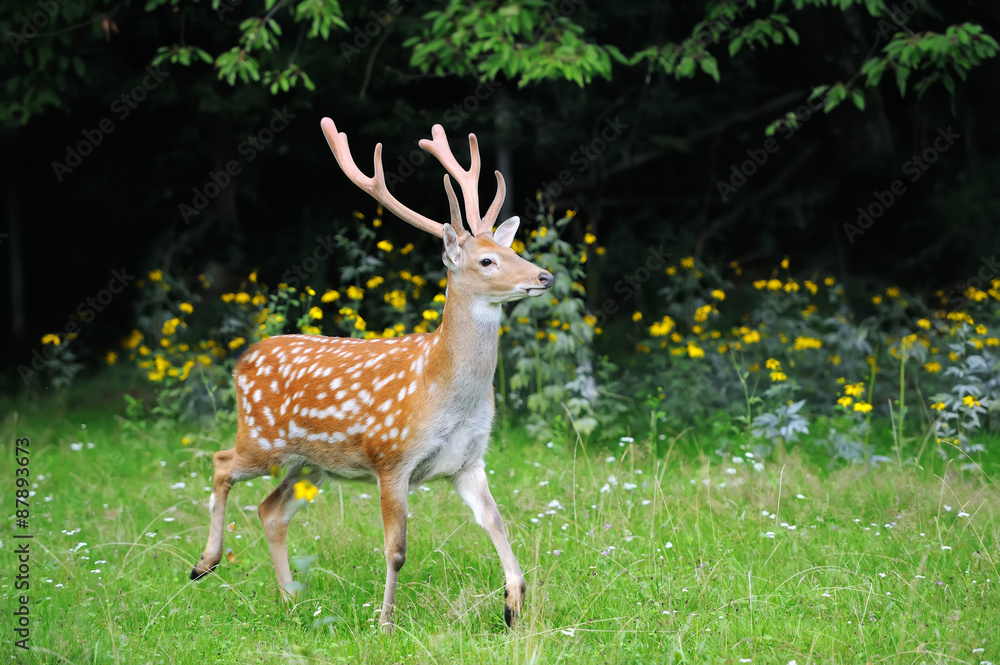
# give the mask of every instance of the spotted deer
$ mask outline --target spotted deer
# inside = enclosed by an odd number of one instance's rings
[[[264,475],[274,466],[287,467],[287,475],[258,508],[283,600],[295,597],[286,544],[287,525],[305,502],[294,499],[294,485],[305,478],[318,486],[328,477],[374,479],[379,488],[387,569],[380,625],[391,632],[398,576],[406,557],[407,499],[411,486],[436,477],[448,478],[493,541],[506,576],[504,620],[512,627],[522,611],[526,589],[524,577],[506,536],[504,523],[489,488],[483,462],[494,416],[493,376],[496,368],[502,303],[543,294],[553,284],[553,276],[510,250],[520,220],[514,216],[492,230],[505,196],[504,176],[496,170],[497,193],[485,216],[481,217],[478,196],[480,157],[475,134],[469,134],[471,165],[467,171],[458,164],[441,125],[432,127],[432,139],[419,142],[461,186],[469,232],[464,227],[459,203],[447,173],[443,180],[450,207],[450,224],[438,223],[402,205],[387,189],[381,158],[381,144],[375,145],[375,177],[365,176],[354,163],[345,133],[339,133],[333,121],[325,117],[320,125],[338,163],[349,179],[399,218],[443,240],[443,261],[448,270],[446,304],[436,332],[368,340],[285,334],[256,343],[239,358],[235,371],[238,423],[235,448],[215,453],[210,529],[206,549],[192,571],[192,580],[204,576],[218,565],[222,557],[226,499],[234,482]]]

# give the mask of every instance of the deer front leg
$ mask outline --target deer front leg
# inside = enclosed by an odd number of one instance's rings
[[[393,614],[395,603],[398,574],[405,562],[406,555],[407,501],[408,483],[406,479],[395,480],[386,478],[380,480],[379,487],[385,539],[384,548],[387,565],[386,581],[382,608],[380,616],[380,624],[384,632],[392,632],[394,625]]]
[[[525,598],[526,584],[521,570],[508,541],[503,520],[490,490],[482,461],[464,470],[454,479],[456,490],[473,512],[477,523],[487,531],[498,553],[506,577],[505,604],[504,617],[509,627],[513,627],[521,614]]]

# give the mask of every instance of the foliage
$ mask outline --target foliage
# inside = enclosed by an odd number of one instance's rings
[[[1000,333],[1000,280],[992,280],[988,292],[968,286],[962,299],[969,307],[961,310],[935,309],[893,286],[870,298],[868,312],[860,313],[849,303],[844,287],[831,276],[799,280],[790,272],[787,258],[770,278],[736,287],[689,256],[666,270],[673,280],[660,292],[667,313],[647,327],[649,336],[636,343],[643,370],[632,379],[645,390],[657,390],[664,410],[679,421],[706,416],[718,410],[740,418],[753,435],[773,444],[794,442],[809,431],[811,421],[821,416],[830,430],[827,442],[836,455],[871,461],[868,421],[872,412],[895,418],[900,437],[911,408],[906,395],[934,395],[932,404],[918,403],[930,428],[937,430],[937,443],[958,446],[964,453],[979,449],[968,435],[981,429],[988,408],[1000,404]],[[949,302],[943,291],[938,293],[942,305]],[[735,277],[741,271],[737,264],[730,265]],[[726,311],[729,302],[739,309]]]

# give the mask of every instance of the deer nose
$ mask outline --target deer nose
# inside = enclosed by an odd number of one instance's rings
[[[551,287],[553,283],[553,275],[549,272],[544,270],[539,273],[538,280],[542,287],[547,289]]]

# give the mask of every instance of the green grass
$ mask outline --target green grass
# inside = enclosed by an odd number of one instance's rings
[[[2,422],[4,438],[31,437],[30,473],[38,484],[31,502],[32,655],[13,650],[14,520],[8,517],[2,532],[3,661],[42,663],[323,663],[658,663],[917,662],[1000,663],[998,577],[999,492],[982,471],[939,462],[932,450],[917,464],[833,469],[796,451],[776,454],[755,471],[753,458],[715,453],[713,442],[688,434],[657,459],[644,442],[589,449],[571,440],[533,442],[518,434],[498,435],[487,460],[493,489],[529,585],[525,620],[512,632],[502,622],[503,575],[491,544],[449,484],[435,480],[410,495],[409,556],[401,575],[394,636],[375,630],[384,577],[381,523],[375,486],[355,482],[332,483],[294,522],[288,535],[292,556],[313,558],[296,577],[307,585],[300,603],[288,610],[280,604],[267,548],[254,507],[277,481],[260,479],[237,485],[230,497],[226,543],[233,556],[199,583],[187,579],[207,536],[211,453],[232,443],[229,435],[205,432],[190,448],[179,445],[185,431],[143,430],[105,413],[21,406]],[[13,505],[13,446],[9,444],[0,471]]]

